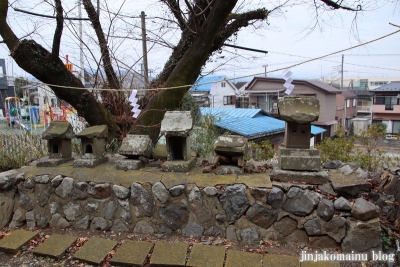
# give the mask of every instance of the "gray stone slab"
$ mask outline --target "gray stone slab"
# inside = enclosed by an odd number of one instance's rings
[[[347,175],[335,172],[330,172],[330,178],[332,182],[332,186],[335,191],[340,194],[348,194],[354,196],[355,196],[363,192],[366,192],[370,190],[370,185],[365,178],[361,177],[354,173]]]
[[[40,159],[36,165],[38,167],[55,167],[64,163],[74,160],[74,158],[66,158],[50,159],[47,157],[43,157],[45,158]]]
[[[155,245],[150,261],[150,267],[166,267],[185,266],[188,245],[183,243],[170,243],[160,242]]]
[[[77,167],[84,167],[91,168],[103,163],[107,162],[108,161],[108,157],[101,157],[103,158],[95,159],[76,159],[73,164],[74,168]]]
[[[74,254],[74,259],[91,264],[99,265],[103,259],[107,256],[110,251],[113,250],[117,243],[116,241],[109,240],[101,238],[92,237]]]
[[[279,168],[275,167],[270,177],[272,181],[285,182],[303,182],[311,184],[316,184],[316,185],[328,183],[330,182],[330,177],[326,171],[315,171],[311,172],[303,171],[297,171],[283,170]]]
[[[124,159],[122,160],[117,160],[116,163],[116,169],[119,170],[137,170],[141,168],[142,167],[142,163],[140,160]]]
[[[285,255],[276,255],[266,254],[265,256],[264,254],[263,265],[265,267],[283,267],[281,266],[288,267],[300,267],[300,257],[289,256]]]
[[[193,245],[188,261],[186,266],[197,267],[223,267],[224,262],[225,258],[225,247],[221,246],[196,245]],[[239,266],[241,265],[236,265]]]
[[[191,115],[190,111],[167,111],[165,114],[163,119],[161,123],[161,134],[165,134],[168,135],[170,134],[180,136],[187,136],[193,127],[193,119]]]
[[[237,266],[244,267],[262,267],[263,265],[263,255],[261,254],[252,253],[240,251],[228,250],[227,255],[225,266],[226,267],[239,267]]]
[[[194,166],[196,162],[196,159],[193,157],[186,161],[182,160],[172,161],[168,161],[164,162],[161,166],[162,171],[167,172],[187,172],[191,170]]]
[[[17,230],[0,240],[0,251],[8,253],[15,254],[20,250],[22,246],[26,245],[30,240],[37,236],[37,232],[34,232],[22,230]]]
[[[63,235],[57,234],[53,234],[36,248],[33,250],[33,254],[40,256],[54,258],[58,260],[62,257],[67,249],[77,240],[76,236]]]
[[[111,265],[122,266],[143,266],[148,254],[153,246],[153,243],[147,242],[142,242],[126,240],[121,246],[116,253],[112,258],[110,262]]]

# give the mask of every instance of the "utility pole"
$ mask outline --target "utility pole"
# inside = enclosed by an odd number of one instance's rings
[[[268,65],[263,65],[265,70],[265,77],[267,77],[267,69]]]
[[[342,54],[342,58],[341,73],[341,90],[343,90],[343,77],[344,69],[343,71],[344,61],[344,54]]]
[[[81,17],[82,19],[82,0],[78,0],[78,15],[80,19],[79,22],[79,29],[80,47],[80,64],[79,79],[83,82],[81,83],[85,84],[84,76],[84,72],[83,53],[83,27]]]
[[[145,17],[145,13],[143,10],[141,13],[142,37],[142,40],[143,56],[144,74],[144,78],[145,86],[146,88],[149,84],[148,73],[148,68],[147,51],[146,36]]]
[[[100,19],[100,0],[97,0],[97,10],[98,16]]]

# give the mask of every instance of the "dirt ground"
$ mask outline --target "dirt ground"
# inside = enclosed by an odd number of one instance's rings
[[[127,240],[149,242],[157,242],[161,241],[173,243],[185,243],[189,244],[189,250],[192,244],[199,244],[219,246],[224,246],[228,249],[263,254],[273,254],[293,256],[299,256],[302,250],[306,250],[310,253],[315,250],[295,245],[275,245],[265,241],[260,241],[260,243],[249,245],[238,244],[229,240],[217,237],[187,237],[175,235],[152,235],[148,236],[126,232],[98,231],[67,229],[60,230],[47,228],[47,229],[36,230],[39,232],[38,237],[23,248],[18,254],[14,255],[0,252],[0,266],[7,267],[90,267],[91,265],[78,262],[73,259],[74,252],[90,238],[94,236],[107,239],[116,240],[120,245],[123,240]],[[66,253],[63,258],[57,261],[53,259],[34,256],[32,250],[54,233],[78,236],[78,240]],[[385,263],[379,263],[341,262],[340,267],[369,267],[387,266]],[[113,251],[100,266],[105,267],[111,267],[109,261],[112,255],[116,251]],[[4,229],[0,233],[0,239],[7,235],[8,231]],[[329,253],[334,253],[335,251],[330,250]],[[143,266],[148,267],[148,262]]]

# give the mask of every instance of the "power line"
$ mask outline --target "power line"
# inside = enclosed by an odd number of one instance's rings
[[[284,70],[286,69],[295,67],[301,65],[330,56],[336,54],[369,44],[388,37],[395,34],[400,32],[400,30],[396,31],[377,38],[364,43],[334,52],[307,60],[296,64],[273,70],[266,72],[271,73]],[[108,88],[109,89],[92,88],[99,91],[130,91],[134,90],[141,91],[166,90],[176,89],[180,88],[191,87],[196,85],[211,84],[216,82],[209,82],[198,84],[184,85],[172,87],[158,88],[136,89],[115,89],[117,88],[112,89]],[[55,87],[72,89],[81,90],[87,90],[87,88],[78,87],[64,86],[52,84],[48,84],[41,82],[35,82],[39,84],[44,84],[51,87]],[[265,74],[265,70],[264,72],[232,78],[227,80],[233,80],[251,77],[254,76],[261,75]],[[15,78],[14,76],[10,76],[2,74],[0,76]],[[400,70],[396,69],[392,69],[390,70],[400,71]],[[381,68],[384,69],[386,68]]]

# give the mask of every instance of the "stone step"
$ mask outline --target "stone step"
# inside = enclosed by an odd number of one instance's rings
[[[152,255],[150,259],[150,267],[162,267],[185,266],[188,246],[187,244],[179,243],[172,243],[160,242],[155,244]]]
[[[76,236],[63,235],[57,234],[52,234],[51,236],[42,243],[36,248],[33,250],[33,254],[36,255],[46,257],[54,258],[58,260],[64,255],[66,250],[74,243],[76,242],[77,238]]]
[[[15,254],[25,245],[32,239],[38,235],[38,233],[36,232],[21,230],[16,230],[12,232],[12,233],[0,240],[0,251],[8,253]]]
[[[95,237],[91,237],[75,254],[74,259],[91,264],[100,265],[102,260],[104,260],[108,254],[110,252],[114,249],[117,244],[116,241]]]
[[[228,250],[226,260],[225,267],[235,267],[239,266],[244,267],[263,267],[263,256],[262,254],[258,254],[240,251]],[[264,265],[266,267],[270,265]],[[288,267],[290,266],[286,266],[284,267]]]
[[[282,267],[280,266],[289,267],[301,267],[300,263],[300,259],[299,257],[283,255],[277,255],[265,254],[263,260],[263,266],[274,267]]]
[[[111,265],[120,266],[143,266],[146,259],[152,248],[154,244],[149,242],[143,242],[126,240],[122,244],[118,249],[116,253],[112,258],[110,262]]]
[[[187,266],[196,267],[223,267],[224,262],[225,258],[225,247],[221,246],[214,246],[195,244],[197,245],[193,245],[187,264]],[[238,266],[240,265],[235,265]]]

